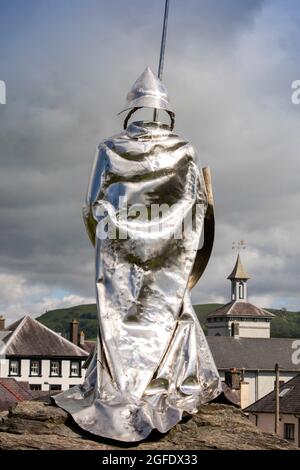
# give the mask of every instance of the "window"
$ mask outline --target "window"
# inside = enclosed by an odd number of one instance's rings
[[[39,360],[30,360],[30,376],[41,376],[41,361]]]
[[[21,364],[19,359],[10,359],[9,364],[9,376],[20,376],[21,374]]]
[[[230,331],[230,335],[233,337],[239,336],[239,323],[237,321],[233,321],[231,324]]]
[[[80,377],[81,375],[81,366],[80,361],[70,361],[70,377]]]
[[[50,384],[50,391],[60,391],[62,388],[63,387],[59,384]]]
[[[284,438],[290,440],[294,440],[295,438],[295,424],[291,423],[284,423]]]
[[[50,360],[50,377],[60,377],[61,375],[61,361],[59,360]]]
[[[239,299],[243,299],[244,297],[244,287],[243,283],[239,283]]]
[[[41,385],[39,384],[30,384],[30,390],[36,391],[40,391],[41,389]]]

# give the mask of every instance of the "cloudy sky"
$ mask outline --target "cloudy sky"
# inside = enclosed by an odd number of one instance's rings
[[[38,315],[51,308],[93,301],[93,250],[89,243],[81,218],[81,209],[96,145],[104,138],[121,130],[122,118],[116,115],[123,105],[127,91],[146,66],[157,68],[164,0],[27,0],[0,0],[0,79],[7,83],[7,105],[0,105],[0,310],[10,321],[26,313]],[[260,306],[300,310],[299,274],[300,192],[300,107],[291,103],[291,82],[300,78],[300,4],[298,0],[171,0],[164,78],[177,114],[176,131],[193,142],[199,153],[202,164],[211,166],[215,195],[217,232],[214,251],[208,269],[193,294],[194,302],[223,302],[229,299],[229,283],[226,278],[233,266],[236,254],[231,249],[232,242],[245,238],[248,248],[243,254],[243,261],[252,278],[249,282],[249,300]]]

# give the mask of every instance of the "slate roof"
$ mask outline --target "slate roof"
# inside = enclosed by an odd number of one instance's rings
[[[0,378],[0,411],[7,410],[15,403],[19,401],[30,400],[33,398],[29,390],[29,386],[28,382],[22,382],[18,381],[13,378]]]
[[[227,279],[234,280],[246,280],[250,279],[250,277],[246,272],[243,266],[240,255],[238,254],[237,258],[236,263],[231,274],[229,275]]]
[[[296,376],[287,382],[280,386],[280,413],[289,414],[300,414],[300,374],[297,374]],[[245,409],[243,410],[247,412],[272,413],[275,413],[275,392],[273,391],[266,395]]]
[[[81,346],[89,355],[94,350],[96,342],[92,340],[85,340],[84,344]]]
[[[219,317],[236,317],[267,318],[271,318],[275,316],[275,315],[263,309],[257,307],[250,303],[242,301],[232,301],[215,310],[209,314],[207,318],[208,320],[212,318]]]
[[[27,315],[7,327],[4,331],[6,334],[2,339],[4,346],[2,353],[9,357],[11,356],[40,357],[82,357],[84,360],[88,355],[88,353],[65,338],[61,336],[34,319]]]
[[[251,370],[274,370],[276,362],[282,370],[289,371],[300,371],[300,365],[293,364],[292,359],[292,353],[296,350],[291,347],[296,339],[290,338],[250,338],[222,336],[208,336],[207,339],[209,345],[217,367],[220,370],[226,370],[232,368]]]

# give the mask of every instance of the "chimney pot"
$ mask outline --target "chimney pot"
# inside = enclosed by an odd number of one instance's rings
[[[81,330],[80,332],[79,339],[79,344],[80,346],[84,346],[85,344],[85,335],[84,331]]]
[[[0,331],[4,330],[5,328],[5,319],[1,314],[0,316]]]

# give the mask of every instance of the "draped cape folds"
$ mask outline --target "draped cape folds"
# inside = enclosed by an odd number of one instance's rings
[[[188,284],[199,246],[207,202],[206,190],[202,172],[197,164],[195,150],[190,144],[171,131],[169,127],[160,123],[139,121],[133,123],[124,131],[99,145],[90,180],[84,216],[89,235],[95,246],[96,260],[96,288],[99,328],[95,350],[88,367],[84,383],[53,397],[57,405],[68,411],[81,428],[97,435],[122,441],[138,441],[146,438],[154,427],[164,433],[181,420],[183,413],[196,413],[200,405],[214,399],[221,391],[220,379],[205,337],[191,304]]]

